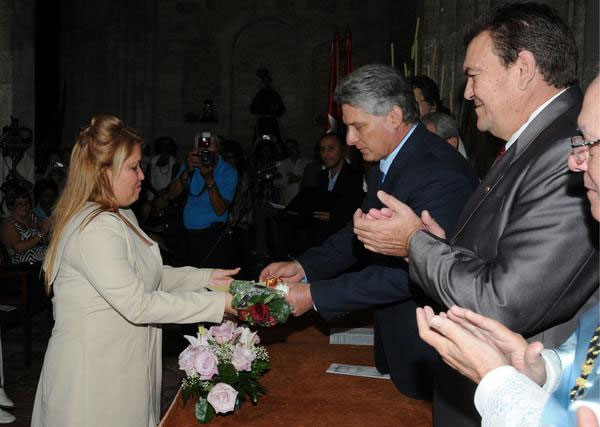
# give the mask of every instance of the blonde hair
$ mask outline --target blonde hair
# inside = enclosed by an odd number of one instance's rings
[[[125,127],[124,123],[117,117],[110,115],[93,116],[90,124],[80,132],[71,153],[70,162],[66,184],[52,215],[52,226],[51,238],[44,262],[46,289],[49,293],[51,286],[51,280],[58,250],[58,244],[67,224],[84,206],[88,202],[96,202],[99,206],[86,219],[82,225],[84,227],[99,214],[107,211],[116,213],[121,219],[139,235],[133,227],[118,211],[119,207],[113,190],[113,186],[120,172],[124,162],[132,153],[136,146],[144,142],[134,129]],[[111,181],[107,170],[113,171]]]

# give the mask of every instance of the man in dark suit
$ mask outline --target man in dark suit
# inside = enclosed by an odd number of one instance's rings
[[[345,156],[347,147],[343,140],[336,133],[327,133],[320,138],[319,149],[321,161],[325,168],[320,171],[317,177],[316,187],[328,198],[327,208],[317,208],[313,213],[313,220],[310,224],[311,246],[320,245],[328,237],[341,229],[352,219],[352,215],[361,204],[364,196],[363,187],[363,174],[346,162]]]
[[[376,191],[382,188],[404,201],[417,211],[428,210],[439,217],[442,227],[450,229],[473,188],[473,183],[466,160],[442,139],[427,130],[418,120],[419,112],[410,84],[397,69],[384,65],[368,65],[358,69],[345,78],[336,89],[336,101],[342,108],[344,123],[348,126],[347,141],[349,145],[355,145],[365,160],[380,163],[370,169],[367,185],[368,191],[362,206],[363,210],[382,207],[376,196]],[[288,300],[294,309],[294,314],[299,315],[314,307],[324,318],[330,319],[350,311],[375,309],[375,361],[377,369],[383,373],[389,372],[398,390],[412,397],[426,399],[431,398],[431,381],[430,362],[436,356],[419,340],[414,315],[416,304],[410,291],[407,264],[399,258],[369,254],[360,248],[349,223],[346,227],[326,240],[322,246],[310,249],[294,261],[270,264],[260,273],[261,280],[274,275],[283,278],[290,287]],[[367,265],[359,271],[342,274],[349,268],[359,265]],[[304,277],[311,283],[297,283]]]
[[[565,162],[570,152],[570,138],[578,134],[576,120],[582,101],[576,73],[577,56],[575,42],[571,31],[548,7],[530,3],[503,6],[476,24],[468,37],[464,68],[468,79],[464,96],[475,103],[479,130],[488,131],[507,142],[505,152],[496,162],[470,198],[448,239],[430,216],[418,217],[409,207],[388,195],[380,194],[380,199],[393,210],[384,217],[374,211],[369,217],[357,212],[354,218],[355,232],[368,249],[387,255],[410,256],[410,277],[431,297],[445,306],[459,305],[493,318],[526,337],[543,332],[538,338],[547,346],[556,346],[569,334],[559,325],[571,319],[597,289],[598,272],[597,227],[589,218],[580,176],[570,173]],[[464,382],[463,387],[472,389],[470,395],[458,386],[463,378],[448,371],[436,383],[434,398],[434,420],[436,425],[463,426],[481,424],[472,405],[474,385]]]

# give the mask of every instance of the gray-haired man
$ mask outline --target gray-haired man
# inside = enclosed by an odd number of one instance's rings
[[[443,140],[430,132],[418,121],[419,113],[411,86],[398,70],[390,66],[373,64],[359,68],[343,80],[336,89],[336,102],[342,106],[344,124],[348,125],[347,144],[356,146],[365,160],[379,162],[379,166],[369,169],[368,190],[362,206],[363,210],[382,207],[375,194],[381,188],[407,203],[417,211],[428,210],[442,218],[443,227],[450,229],[473,187],[468,163]],[[409,396],[424,399],[431,398],[431,380],[430,361],[434,355],[419,340],[414,317],[415,302],[411,293],[406,263],[399,258],[371,254],[358,247],[351,223],[330,237],[319,247],[312,248],[293,261],[270,264],[261,273],[261,280],[275,275],[281,277],[290,285],[289,303],[294,307],[294,314],[299,315],[314,308],[325,318],[330,319],[352,311],[375,309],[375,365],[381,373],[389,373],[398,389]],[[309,284],[296,283],[306,276]],[[351,268],[356,271],[344,273]]]

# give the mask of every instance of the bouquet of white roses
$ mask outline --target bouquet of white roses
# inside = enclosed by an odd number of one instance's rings
[[[237,326],[233,321],[225,321],[221,325],[213,326],[207,330],[200,325],[197,337],[184,336],[191,344],[179,355],[179,367],[187,373],[182,382],[182,395],[185,403],[190,397],[198,397],[195,407],[196,418],[202,423],[207,423],[218,413],[226,413],[238,408],[241,402],[248,397],[256,405],[260,396],[266,394],[266,389],[257,380],[270,367],[268,354],[264,346],[258,346],[259,337],[246,326]]]

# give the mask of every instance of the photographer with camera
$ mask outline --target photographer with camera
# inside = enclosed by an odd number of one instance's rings
[[[237,173],[234,167],[222,159],[218,152],[219,138],[209,132],[199,132],[195,138],[195,147],[188,154],[185,162],[181,167],[176,177],[169,187],[168,197],[172,200],[182,195],[185,197],[183,216],[184,234],[180,240],[180,253],[182,265],[191,265],[197,267],[208,265],[223,269],[228,263],[227,239],[223,235],[228,215],[228,208],[235,193],[237,182]]]

